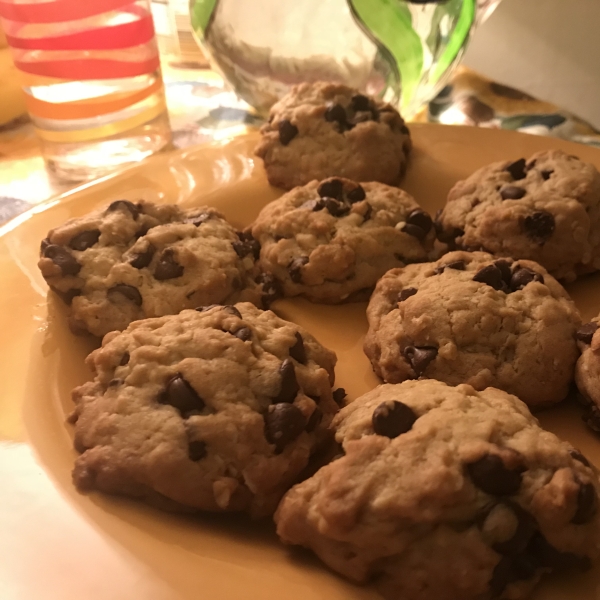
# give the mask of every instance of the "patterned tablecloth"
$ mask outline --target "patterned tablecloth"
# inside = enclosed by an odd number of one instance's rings
[[[549,103],[540,101],[519,91],[486,79],[465,68],[461,68],[436,98],[417,117],[418,121],[468,125],[517,130],[533,134],[555,136],[600,147],[600,133],[573,115]],[[170,65],[165,61],[163,69],[175,148],[182,148],[216,139],[228,138],[260,126],[260,121],[227,87],[217,74],[207,69],[193,69]],[[52,179],[45,169],[38,142],[28,119],[24,117],[0,129],[0,224],[44,200],[73,188],[74,184],[66,184]]]

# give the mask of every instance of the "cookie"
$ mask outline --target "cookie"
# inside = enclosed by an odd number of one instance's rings
[[[505,161],[492,164],[477,171],[466,180],[458,182],[450,192],[446,205],[436,220],[439,239],[454,248],[488,251],[494,255],[533,260],[541,264],[557,279],[573,280],[580,274],[600,269],[600,174],[595,167],[561,151],[555,150],[535,154],[529,160]]]
[[[599,474],[575,448],[543,429],[519,399],[493,387],[480,392],[465,384],[453,388],[432,379],[392,385],[382,385],[344,407],[332,421],[344,454],[286,493],[275,515],[278,533],[283,542],[311,548],[330,568],[359,583],[373,581],[384,597],[393,600],[467,600],[516,599],[526,597],[545,572],[586,570],[600,551],[600,516],[598,512]]]
[[[366,96],[351,88],[340,84],[319,82],[299,84],[271,108],[269,122],[261,128],[262,138],[255,151],[256,155],[263,159],[270,184],[287,190],[306,184],[315,179],[319,180],[334,176],[344,177],[358,181],[377,181],[392,185],[397,184],[405,172],[408,155],[412,147],[410,133],[399,113],[392,105]]]
[[[581,354],[577,362],[575,372],[575,381],[586,409],[584,420],[591,429],[600,434],[600,333],[597,333],[600,328],[600,316],[585,324],[576,331],[576,338]]]
[[[378,279],[389,269],[410,263],[428,261],[435,237],[430,216],[406,193],[399,189],[379,183],[356,183],[347,179],[330,178],[320,182],[314,181],[302,187],[298,187],[268,205],[263,209],[251,228],[251,235],[261,244],[260,259],[261,267],[272,274],[279,281],[286,296],[302,295],[315,302],[336,303],[368,296]]]
[[[72,219],[51,231],[41,245],[40,269],[50,288],[70,306],[70,325],[75,333],[89,332],[97,336],[102,336],[112,330],[121,330],[134,320],[177,313],[183,309],[216,303],[230,303],[242,300],[265,306],[279,293],[276,283],[269,274],[260,274],[256,262],[259,252],[258,244],[246,234],[238,233],[215,209],[205,206],[185,211],[174,205],[157,205],[144,201],[136,203],[118,199],[107,207],[80,218]]]
[[[137,497],[170,509],[214,511],[243,511],[257,517],[272,513],[282,495],[296,480],[321,442],[337,406],[332,394],[336,357],[305,330],[249,303],[239,303],[234,306],[214,306],[132,323],[124,332],[113,332],[104,338],[102,346],[86,359],[96,377],[74,390],[75,447],[81,454],[74,464],[73,479],[79,491],[93,490]]]
[[[581,322],[577,309],[562,286],[537,263],[525,260],[497,259],[486,253],[456,251],[445,255],[436,262],[390,270],[378,283],[367,310],[369,330],[363,347],[376,372],[385,382],[394,383],[419,377],[437,379],[452,385],[467,383],[479,390],[492,386],[516,395],[533,409],[561,401],[568,394],[578,353],[574,334]]]

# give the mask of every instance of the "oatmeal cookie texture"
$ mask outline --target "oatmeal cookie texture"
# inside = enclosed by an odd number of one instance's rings
[[[435,237],[431,218],[406,192],[380,183],[358,183],[344,178],[330,178],[320,182],[313,181],[302,187],[298,187],[267,205],[261,212],[251,229],[252,236],[261,244],[260,259],[261,267],[272,274],[281,283],[285,296],[302,295],[315,302],[336,303],[369,295],[378,279],[389,269],[411,263],[429,260]]]
[[[359,181],[376,181],[393,185],[398,183],[405,172],[408,155],[412,146],[409,131],[400,115],[392,105],[364,95],[341,84],[317,82],[299,84],[272,107],[269,122],[261,128],[262,139],[256,149],[256,155],[263,159],[269,181],[272,185],[286,189],[306,184],[314,179],[322,179],[333,176],[345,177]]]
[[[369,329],[363,347],[376,372],[385,382],[396,383],[419,377],[437,379],[452,385],[467,383],[480,390],[492,385],[516,395],[533,409],[559,402],[567,396],[578,355],[575,333],[581,322],[578,311],[562,286],[537,263],[525,260],[497,259],[486,253],[457,251],[446,254],[439,261],[391,270],[379,280],[367,310]]]
[[[136,203],[118,199],[106,207],[81,218],[75,218],[52,230],[42,242],[39,267],[50,288],[71,306],[70,325],[74,332],[89,332],[99,337],[113,330],[121,330],[134,320],[176,313],[183,309],[215,303],[246,301],[265,306],[277,295],[278,287],[270,275],[260,274],[256,262],[260,250],[257,242],[247,235],[239,233],[214,209],[206,206],[187,210],[171,205],[157,205],[144,201]]]
[[[495,163],[479,170],[465,180],[457,183],[449,193],[447,204],[438,216],[436,222],[439,239],[451,247],[469,250],[484,250],[496,255],[537,261],[558,279],[573,280],[579,275],[600,269],[600,174],[595,167],[561,151],[554,150],[538,153],[529,158]]]
[[[337,441],[344,447],[342,456],[290,490],[284,497],[274,517],[281,540],[311,548],[330,568],[357,582],[373,581],[384,597],[393,600],[467,600],[516,599],[526,597],[545,572],[586,570],[600,551],[600,516],[598,512],[599,474],[579,451],[542,428],[519,399],[493,387],[477,393],[470,385],[450,387],[438,381],[426,380],[382,385],[344,407],[333,420]]]
[[[185,310],[177,315],[137,321],[122,332],[113,332],[105,337],[101,348],[91,353],[86,361],[95,373],[94,380],[74,389],[75,448],[80,452],[73,473],[74,482],[81,491],[94,489],[137,497],[166,508],[214,511],[243,511],[255,516],[271,515],[281,497],[307,465],[311,455],[326,438],[326,430],[337,407],[332,394],[336,355],[322,346],[305,330],[247,302],[231,306],[214,306],[199,310]]]
[[[591,429],[600,434],[600,332],[600,315],[579,328],[576,333],[577,342],[580,349],[581,355],[576,364],[575,377],[576,384],[587,409],[583,419]]]

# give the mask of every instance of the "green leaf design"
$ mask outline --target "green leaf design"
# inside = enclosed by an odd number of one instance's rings
[[[192,26],[193,30],[200,36],[205,34],[218,0],[192,0],[192,5],[190,13]]]
[[[400,72],[402,80],[402,104],[405,108],[410,102],[420,78],[423,67],[423,50],[420,37],[413,28],[411,14],[406,4],[393,0],[349,0],[355,14],[362,23],[367,33],[390,52],[394,59]]]

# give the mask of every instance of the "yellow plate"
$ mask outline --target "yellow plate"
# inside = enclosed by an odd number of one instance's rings
[[[249,137],[225,144],[159,156],[37,207],[0,230],[0,511],[0,599],[9,600],[373,600],[379,597],[372,589],[352,586],[331,573],[307,553],[294,551],[278,544],[271,525],[251,523],[240,517],[206,515],[193,518],[162,513],[130,500],[93,494],[81,497],[72,487],[70,473],[75,454],[72,448],[72,432],[64,417],[71,411],[70,389],[89,378],[83,362],[91,341],[73,337],[65,327],[65,309],[46,297],[46,286],[36,267],[39,243],[50,228],[117,198],[176,202],[186,207],[204,203],[216,205],[236,225],[248,224],[263,205],[279,194],[267,184],[262,167],[251,157],[256,138]],[[441,206],[452,183],[490,161],[526,156],[541,149],[560,148],[600,166],[600,151],[558,140],[485,129],[420,125],[413,127],[415,149],[404,186],[430,212]],[[365,305],[319,306],[296,300],[276,303],[276,312],[305,326],[338,354],[337,383],[347,389],[351,400],[377,384],[361,348],[366,326]],[[584,427],[577,407],[564,405],[539,415],[543,425],[579,447],[593,462],[600,466],[600,441]],[[600,567],[574,579],[551,578],[534,595],[535,600],[595,600],[599,597],[600,571]],[[569,287],[586,320],[600,312],[600,276],[592,276]]]

